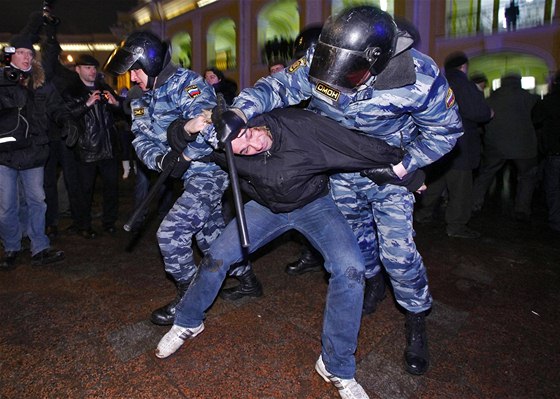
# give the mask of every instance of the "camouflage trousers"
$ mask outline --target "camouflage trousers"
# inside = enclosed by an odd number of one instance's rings
[[[366,263],[366,279],[380,273],[382,264],[391,280],[397,302],[407,310],[413,312],[425,311],[431,307],[432,299],[429,289],[426,268],[414,242],[413,218],[414,196],[403,187],[391,185],[379,186],[354,172],[353,174],[339,174],[331,176],[331,193],[336,203],[353,230]]]
[[[222,210],[222,196],[228,185],[228,178],[225,172],[220,170],[194,174],[184,181],[184,191],[160,224],[157,234],[158,244],[163,257],[166,272],[170,274],[176,282],[187,283],[193,278],[197,270],[193,255],[193,237],[196,238],[197,247],[205,254],[213,241],[220,235],[225,226]],[[250,264],[245,263],[230,270],[230,275],[237,276],[243,274],[250,268]]]

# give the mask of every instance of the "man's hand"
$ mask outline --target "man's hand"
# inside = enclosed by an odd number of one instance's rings
[[[411,192],[415,192],[420,190],[424,184],[425,176],[424,170],[418,169],[413,172],[404,175],[402,179],[398,177],[396,173],[393,171],[393,167],[386,167],[382,168],[376,168],[364,170],[360,172],[360,175],[368,178],[378,185],[392,184],[395,185],[404,186]]]
[[[156,159],[156,164],[158,168],[162,171],[172,168],[170,176],[176,178],[181,178],[190,166],[190,161],[186,160],[180,152],[173,150],[163,155],[159,155]]]
[[[61,137],[65,139],[66,145],[71,148],[75,146],[79,138],[78,127],[75,121],[71,120],[67,120],[62,128]]]
[[[167,139],[168,143],[172,150],[180,153],[186,148],[188,144],[196,139],[196,135],[187,133],[186,126],[191,121],[182,118],[178,118],[169,125],[167,129]]]

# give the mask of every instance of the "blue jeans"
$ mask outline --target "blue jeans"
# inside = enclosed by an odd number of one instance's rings
[[[44,168],[40,167],[23,170],[19,170],[0,165],[0,237],[3,243],[5,251],[21,251],[21,241],[23,233],[19,218],[18,176],[21,182],[22,194],[27,205],[27,235],[31,242],[31,251],[34,255],[50,247],[50,242],[45,233],[45,217],[46,211],[45,194],[43,186]]]
[[[322,358],[329,372],[343,379],[353,378],[355,373],[355,353],[361,318],[364,288],[364,262],[354,234],[332,199],[329,194],[289,213],[274,213],[267,208],[253,201],[246,203],[245,210],[249,239],[251,244],[248,249],[250,253],[268,243],[288,230],[295,229],[302,233],[316,249],[320,251],[325,260],[325,267],[330,276],[323,321],[322,344]],[[227,225],[223,232],[212,244],[187,292],[177,307],[175,324],[184,327],[194,327],[200,325],[204,318],[204,312],[213,302],[231,265],[243,260],[243,250],[240,243],[236,219]]]

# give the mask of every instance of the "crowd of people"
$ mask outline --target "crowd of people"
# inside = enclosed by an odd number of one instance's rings
[[[82,54],[70,69],[59,62],[60,51],[54,20],[37,13],[9,43],[15,50],[0,75],[0,125],[9,130],[0,131],[0,237],[4,250],[0,270],[15,270],[25,236],[30,240],[33,266],[62,261],[65,253],[50,246],[59,233],[58,177],[61,170],[69,201],[72,222],[68,230],[90,240],[99,237],[92,223],[92,204],[96,179],[103,181],[101,226],[105,234],[113,235],[119,227],[119,167],[122,159],[124,179],[134,170],[136,206],[147,195],[152,175],[169,177],[161,187],[161,221],[156,236],[166,272],[176,284],[176,297],[150,314],[152,323],[171,326],[156,348],[157,358],[166,358],[204,331],[205,311],[212,305],[227,275],[237,278],[240,284],[219,293],[225,300],[263,296],[263,288],[252,268],[249,255],[287,230],[298,230],[308,242],[300,258],[285,268],[291,276],[326,269],[329,277],[320,353],[314,370],[337,388],[341,398],[369,398],[355,378],[355,355],[361,318],[373,312],[386,295],[385,282],[390,281],[393,295],[404,313],[404,369],[413,375],[424,375],[430,366],[426,320],[433,302],[423,259],[415,247],[413,223],[433,223],[437,208],[444,205],[447,236],[462,239],[477,239],[481,234],[468,226],[472,214],[480,211],[495,173],[511,162],[516,168],[517,182],[513,217],[522,223],[530,219],[532,198],[542,162],[550,227],[560,233],[560,125],[558,113],[560,74],[553,79],[551,93],[543,100],[521,88],[521,77],[513,73],[503,77],[502,86],[486,99],[481,88],[485,77],[468,78],[469,57],[460,51],[449,55],[441,71],[430,57],[414,48],[417,38],[376,7],[362,5],[328,18],[324,25],[303,30],[290,49],[267,51],[270,75],[239,92],[236,83],[214,67],[201,74],[170,62],[170,46],[150,31],[135,31],[113,52],[103,70],[114,75],[130,74],[133,87],[121,96],[100,77],[100,64],[92,55]],[[235,218],[231,201],[243,201],[244,218]],[[41,63],[37,62],[33,45],[42,39]],[[172,179],[182,184],[181,194],[173,196]],[[196,265],[193,244],[201,250],[204,258]],[[242,238],[246,227],[248,243]]]

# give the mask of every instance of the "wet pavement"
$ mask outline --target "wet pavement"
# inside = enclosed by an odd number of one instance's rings
[[[168,359],[157,359],[153,353],[157,343],[169,328],[152,325],[149,321],[151,311],[172,299],[175,293],[172,283],[166,278],[155,239],[157,221],[153,219],[134,246],[130,234],[122,230],[90,241],[75,235],[61,234],[53,244],[66,252],[66,260],[59,264],[32,268],[29,254],[20,257],[17,270],[0,273],[0,399],[44,398],[339,398],[336,389],[322,380],[313,368],[320,351],[320,332],[327,281],[323,272],[294,277],[284,273],[284,265],[298,257],[299,245],[289,233],[262,250],[253,258],[256,273],[264,286],[264,297],[230,303],[218,298],[209,311],[204,332]],[[537,198],[535,216],[529,223],[519,223],[510,218],[507,201],[488,205],[470,224],[484,235],[476,240],[447,238],[443,224],[416,225],[417,244],[427,266],[435,304],[427,322],[431,354],[431,368],[423,377],[409,375],[403,370],[404,317],[390,297],[381,303],[376,313],[364,317],[359,338],[357,379],[372,398],[560,398],[560,340],[557,335],[560,328],[560,237],[547,230],[542,202]],[[123,185],[123,215],[130,211],[131,181]],[[61,228],[70,223],[68,219],[61,220]]]

